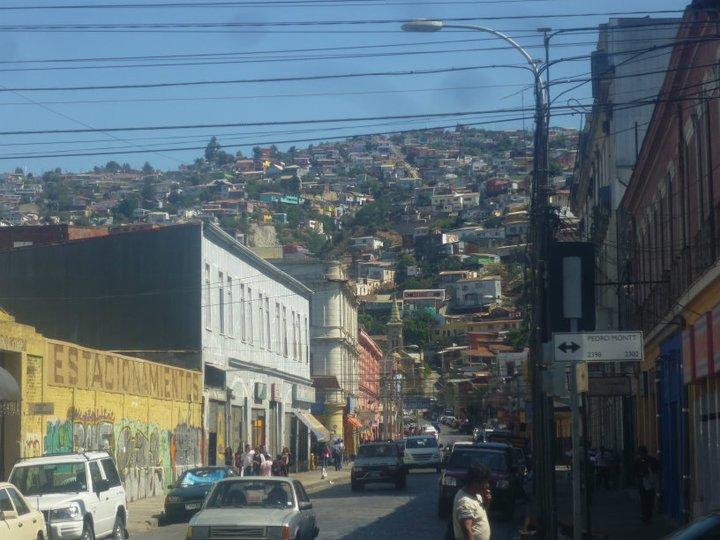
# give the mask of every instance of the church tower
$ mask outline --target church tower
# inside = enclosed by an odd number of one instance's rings
[[[391,310],[391,316],[390,320],[387,324],[388,346],[388,355],[399,350],[403,349],[404,345],[403,336],[403,324],[401,319],[397,300],[393,298]]]

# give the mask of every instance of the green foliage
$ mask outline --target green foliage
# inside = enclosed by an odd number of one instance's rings
[[[425,310],[420,310],[411,315],[403,318],[403,331],[404,341],[406,345],[416,345],[422,349],[426,349],[430,346],[432,339],[432,328],[435,324],[435,319],[432,314]]]
[[[127,221],[133,218],[134,211],[139,208],[139,201],[137,197],[133,196],[125,196],[113,209],[113,214],[116,220],[123,221]]]
[[[261,147],[257,146],[254,146],[252,150],[254,159],[260,159],[262,156],[262,151]]]
[[[110,173],[114,174],[121,171],[122,169],[121,165],[115,161],[110,160],[105,166],[105,170]]]
[[[379,317],[369,313],[360,313],[358,316],[358,324],[370,335],[384,335],[386,332],[387,317]]]
[[[151,180],[147,179],[143,184],[140,195],[144,205],[148,206],[146,205],[153,203],[156,199],[157,194],[155,185]]]
[[[365,234],[374,234],[376,231],[388,228],[390,224],[389,221],[389,202],[385,198],[363,205],[355,215],[351,222],[351,229],[357,229],[362,228]]]
[[[561,165],[559,164],[557,160],[550,160],[549,166],[548,170],[551,177],[556,176],[560,176],[563,174],[563,170]]]
[[[220,151],[221,147],[216,137],[214,135],[210,140],[205,149],[204,154],[206,160],[211,163],[215,161],[217,157],[218,152]]]
[[[528,326],[526,322],[524,322],[521,327],[516,330],[512,330],[508,332],[505,339],[505,343],[512,346],[519,351],[524,349],[528,344],[528,335],[529,331]]]
[[[153,174],[155,171],[151,164],[147,161],[143,164],[142,170],[143,174],[148,175]]]

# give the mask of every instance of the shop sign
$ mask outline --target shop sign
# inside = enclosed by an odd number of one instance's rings
[[[255,390],[254,394],[255,396],[255,400],[260,401],[267,399],[267,384],[258,382],[255,382]]]
[[[685,329],[682,333],[682,363],[683,379],[684,383],[690,383],[693,379],[693,344],[692,327]]]
[[[708,325],[707,316],[703,314],[697,321],[694,326],[695,370],[695,377],[700,378],[707,376],[708,372],[709,353],[708,344],[708,337],[707,333]]]
[[[108,353],[48,340],[46,348],[46,372],[48,384],[53,386],[102,391],[163,399],[200,403],[202,399],[202,377],[200,373],[153,362]]]
[[[720,370],[720,304],[713,309],[711,314],[712,332],[710,332],[710,337],[712,341],[712,350],[711,350],[713,361],[713,371],[716,375]]]
[[[316,395],[315,388],[309,386],[294,384],[293,387],[293,401],[297,402],[308,403],[314,403],[316,400]]]
[[[33,415],[55,415],[54,403],[50,402],[37,402],[35,403],[28,403],[28,414]]]
[[[23,352],[26,350],[27,344],[26,340],[21,338],[17,338],[10,336],[4,335],[0,335],[0,350],[3,350],[19,352]]]
[[[588,394],[593,397],[600,396],[624,396],[631,395],[631,381],[629,377],[621,376],[615,376],[613,377],[592,377],[588,379]]]
[[[277,383],[271,383],[270,386],[270,401],[273,401],[277,403],[282,403],[282,386]]]

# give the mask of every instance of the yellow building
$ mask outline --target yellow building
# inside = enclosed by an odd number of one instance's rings
[[[44,338],[29,326],[20,324],[4,312],[0,312],[0,365],[6,372],[3,387],[17,383],[21,399],[4,402],[4,421],[0,430],[2,442],[2,473],[5,478],[17,459],[55,453],[95,450],[107,450],[115,457],[130,500],[160,495],[182,470],[203,463],[203,433],[202,429],[203,387],[201,373]]]

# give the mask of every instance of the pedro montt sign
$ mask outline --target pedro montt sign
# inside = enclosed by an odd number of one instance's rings
[[[584,333],[553,333],[553,348],[556,361],[620,362],[626,362],[643,361],[643,332],[586,332]]]

